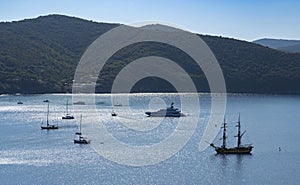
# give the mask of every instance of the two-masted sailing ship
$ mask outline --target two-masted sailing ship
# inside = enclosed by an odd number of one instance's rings
[[[238,132],[236,136],[234,137],[237,137],[237,146],[231,148],[227,147],[226,142],[227,136],[226,134],[227,124],[224,118],[223,129],[223,135],[222,139],[223,143],[222,146],[218,147],[211,143],[210,146],[214,147],[217,154],[251,154],[253,147],[251,144],[246,145],[242,145],[241,142],[242,137],[245,133],[245,130],[242,134],[241,132],[240,115],[239,116],[238,121],[236,127],[238,128]]]

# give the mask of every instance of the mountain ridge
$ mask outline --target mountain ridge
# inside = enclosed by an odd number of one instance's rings
[[[300,40],[292,40],[284,39],[280,39],[262,38],[264,39],[259,39],[252,42],[255,43],[260,44],[260,45],[268,47],[282,51],[286,52],[299,53],[300,53]]]
[[[81,56],[85,50],[94,40],[107,31],[120,25],[111,23],[99,23],[78,18],[55,14],[55,15],[42,16],[32,19],[26,19],[21,21],[5,22],[0,23],[0,93],[42,93],[63,92],[70,91],[75,70]],[[198,35],[204,40],[214,53],[224,74],[228,92],[263,93],[279,93],[288,94],[300,93],[300,87],[297,85],[300,79],[300,54],[295,54],[283,52],[262,46],[254,43],[228,38],[205,35]],[[203,72],[195,66],[190,58],[181,53],[177,49],[158,43],[142,43],[125,48],[116,53],[105,65],[99,77],[98,81],[97,92],[110,92],[111,87],[113,80],[116,75],[126,64],[140,57],[154,55],[169,58],[179,63],[191,76],[199,92],[209,92],[209,88]],[[173,92],[174,88],[169,83],[157,78],[148,78],[138,83],[132,90],[132,92]]]

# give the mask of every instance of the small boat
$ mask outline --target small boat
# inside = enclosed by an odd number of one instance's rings
[[[186,116],[182,113],[180,112],[182,111],[177,108],[174,108],[174,103],[172,102],[170,107],[168,107],[165,109],[161,109],[155,112],[151,112],[149,111],[144,113],[150,117],[177,117]]]
[[[79,132],[76,132],[75,134],[74,143],[79,144],[88,144],[92,141],[90,140],[89,140],[85,137],[82,135],[81,128],[82,116],[81,114],[80,119]]]
[[[79,102],[75,102],[72,104],[77,105],[85,105],[85,102],[81,101],[77,101]]]
[[[117,115],[114,111],[113,109],[111,115],[112,116],[117,116]]]
[[[48,104],[47,117],[46,124],[44,127],[42,122],[41,129],[51,130],[56,129],[58,129],[58,125],[53,125],[49,124],[49,119],[48,121],[49,113],[49,102],[48,100]]]
[[[47,99],[42,102],[49,102],[49,100]]]
[[[61,118],[64,119],[74,119],[74,116],[69,114],[68,111],[68,101],[67,99],[66,108],[66,115]]]
[[[238,138],[237,142],[237,146],[236,147],[228,148],[226,145],[226,137],[227,139],[226,132],[227,125],[224,118],[223,129],[223,135],[222,139],[223,143],[222,146],[218,147],[216,146],[212,143],[209,145],[212,146],[214,148],[218,155],[219,154],[251,154],[252,149],[254,148],[251,144],[247,145],[242,145],[241,143],[241,139],[244,134],[245,134],[245,130],[241,135],[240,127],[241,129],[240,120],[240,114],[237,122],[238,132],[236,137]]]
[[[104,105],[106,103],[102,101],[95,103],[98,105]]]
[[[24,103],[20,101],[18,102],[16,103],[18,104],[22,104]]]

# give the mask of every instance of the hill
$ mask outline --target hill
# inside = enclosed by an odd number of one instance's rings
[[[14,92],[29,93],[58,92],[65,92],[67,87],[64,85],[72,82],[74,72],[78,62],[86,47],[90,44],[100,35],[118,25],[115,24],[97,23],[76,18],[58,15],[50,15],[16,22],[0,23],[0,77],[1,81],[0,88],[0,93],[16,93]]]
[[[65,92],[70,88],[75,70],[81,56],[87,47],[99,36],[105,32],[119,25],[117,24],[98,23],[77,18],[60,15],[51,15],[31,19],[13,22],[0,23],[0,93],[34,93],[57,92]],[[208,45],[214,53],[223,71],[225,78],[228,92],[269,93],[300,93],[300,88],[298,84],[300,79],[300,54],[295,54],[283,52],[269,48],[253,43],[226,38],[203,35],[199,35]],[[104,67],[99,77],[98,84],[96,88],[97,92],[110,92],[112,82],[117,73],[128,63],[143,56],[153,55],[166,57],[175,61],[187,71],[195,82],[198,91],[203,92],[208,92],[209,90],[205,77],[202,71],[194,64],[192,59],[184,54],[176,48],[160,43],[145,42],[132,45],[121,50],[111,57],[109,61]],[[139,81],[132,90],[134,92],[143,92],[156,91],[165,92],[174,91],[174,88],[167,82],[158,78],[149,78]]]
[[[278,48],[279,50],[292,53],[300,53],[300,44],[297,44],[295,45],[283,47]]]
[[[259,39],[252,42],[271,48],[276,49],[277,49],[282,51],[296,53],[294,52],[300,53],[300,41],[298,40],[292,40],[274,39]]]

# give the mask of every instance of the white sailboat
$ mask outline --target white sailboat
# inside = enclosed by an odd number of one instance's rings
[[[66,115],[61,118],[63,119],[74,119],[74,116],[68,113],[68,101],[67,99],[66,108]]]
[[[76,132],[75,134],[74,143],[79,144],[88,144],[92,141],[90,140],[89,140],[85,137],[82,135],[81,128],[82,119],[82,115],[81,114],[80,119],[79,132]]]
[[[49,124],[49,101],[47,102],[48,104],[47,113],[47,117],[46,124],[44,127],[42,122],[41,129],[51,130],[54,129],[58,129],[58,125],[53,125]]]
[[[114,110],[112,106],[112,109],[111,116],[114,116],[112,117],[116,116],[117,116],[117,115]]]

